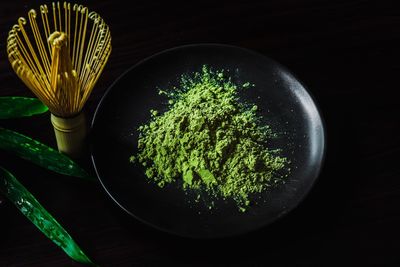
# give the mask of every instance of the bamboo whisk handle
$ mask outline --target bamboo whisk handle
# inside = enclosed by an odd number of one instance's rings
[[[73,158],[78,158],[81,156],[84,149],[85,139],[87,130],[85,117],[83,112],[74,117],[70,118],[64,118],[51,114],[51,121],[54,128],[58,149],[59,151],[68,155]]]

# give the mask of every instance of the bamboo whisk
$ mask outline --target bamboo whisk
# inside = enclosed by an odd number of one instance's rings
[[[66,3],[61,4],[52,2],[52,11],[45,5],[40,5],[40,15],[33,9],[28,12],[29,25],[26,19],[22,17],[18,19],[18,24],[14,25],[9,33],[7,41],[7,51],[9,60],[15,72],[32,92],[48,107],[52,114],[51,119],[54,127],[59,150],[72,156],[78,156],[82,147],[86,131],[86,126],[82,110],[106,63],[111,52],[111,34],[108,26],[98,14],[81,5]]]

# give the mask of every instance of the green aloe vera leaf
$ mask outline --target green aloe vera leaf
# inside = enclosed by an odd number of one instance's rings
[[[0,190],[22,213],[24,215],[43,233],[58,246],[63,249],[66,254],[77,262],[94,265],[92,262],[79,247],[67,232],[45,209],[27,189],[9,172],[0,166]]]
[[[2,149],[15,154],[24,159],[32,162],[42,167],[61,174],[89,179],[94,179],[87,174],[85,170],[84,170],[67,156],[54,149],[43,144],[31,138],[14,131],[3,128],[0,127],[0,149]]]
[[[23,117],[27,117],[43,113],[49,110],[40,100],[36,98],[18,97],[0,97],[0,119],[6,119]]]

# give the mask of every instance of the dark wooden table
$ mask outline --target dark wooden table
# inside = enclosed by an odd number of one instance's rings
[[[270,56],[288,67],[306,84],[320,105],[327,126],[328,144],[326,163],[319,180],[305,201],[285,218],[257,232],[235,238],[208,241],[184,239],[161,233],[128,218],[113,205],[97,183],[91,183],[51,173],[6,153],[0,152],[0,164],[13,171],[18,178],[65,227],[90,257],[102,266],[133,266],[139,264],[171,263],[192,264],[220,263],[239,264],[261,263],[262,265],[292,263],[400,263],[400,134],[400,107],[398,98],[400,70],[400,9],[395,8],[395,1],[333,0],[287,0],[222,2],[212,1],[183,2],[179,4],[168,1],[139,1],[128,6],[115,1],[89,1],[87,5],[102,15],[111,28],[113,39],[113,52],[106,68],[87,105],[87,112],[89,119],[106,88],[126,69],[140,60],[164,49],[179,45],[203,42],[226,43],[245,47]],[[42,234],[10,203],[0,196],[0,266],[78,266]],[[0,95],[32,95],[11,70],[5,51],[7,33],[17,18],[38,5],[35,1],[14,0],[0,2]],[[1,121],[1,126],[22,132],[52,146],[55,142],[48,113],[34,118]],[[93,173],[88,154],[81,164]]]

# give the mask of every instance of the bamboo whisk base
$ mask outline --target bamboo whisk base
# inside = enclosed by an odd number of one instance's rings
[[[64,118],[56,116],[51,113],[51,121],[54,128],[58,149],[61,152],[73,158],[80,158],[84,150],[85,139],[87,131],[86,126],[86,119],[82,111],[80,114],[74,117],[70,118]]]

